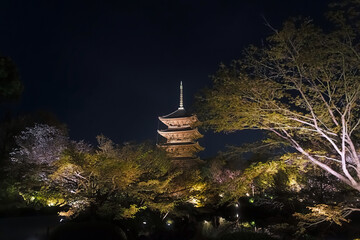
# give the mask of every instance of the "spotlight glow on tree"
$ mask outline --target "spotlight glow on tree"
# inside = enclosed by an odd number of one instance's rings
[[[330,14],[330,19],[335,22],[334,31],[327,33],[317,27],[308,19],[289,21],[284,24],[281,30],[273,29],[274,33],[267,40],[266,44],[262,47],[251,46],[245,50],[244,56],[239,60],[235,61],[229,66],[221,65],[218,71],[213,77],[213,88],[205,90],[199,101],[199,114],[203,122],[217,131],[229,132],[246,129],[259,129],[269,131],[304,156],[311,162],[349,186],[360,191],[360,164],[358,139],[360,135],[360,54],[359,29],[347,22],[359,23],[359,13],[355,11],[351,16],[341,15],[341,17]]]

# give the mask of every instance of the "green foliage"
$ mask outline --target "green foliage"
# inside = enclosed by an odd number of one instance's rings
[[[345,218],[349,213],[350,209],[345,207],[341,205],[332,206],[324,204],[318,204],[312,207],[307,207],[310,211],[310,213],[303,214],[301,213],[295,213],[294,216],[301,220],[300,221],[301,226],[303,226],[307,224],[310,225],[314,224],[314,225],[325,221],[329,222],[334,223],[341,226],[343,221],[344,222],[349,222],[349,220]]]
[[[3,180],[0,184],[0,190],[1,188],[0,195],[0,203],[3,204],[16,204],[20,199],[18,189],[13,185],[8,182],[4,181]]]
[[[259,161],[255,162],[241,170],[236,170],[236,171],[228,169],[223,158],[232,155],[231,153],[226,153],[221,157],[213,160],[210,166],[209,170],[211,174],[208,176],[211,186],[211,191],[214,191],[213,195],[221,195],[219,202],[224,203],[230,201],[236,201],[241,197],[249,196],[253,194],[268,192],[288,192],[297,193],[307,186],[308,172],[315,168],[302,155],[295,153],[288,153],[281,156],[261,159],[263,162]],[[235,148],[235,152],[239,154],[239,149]],[[233,147],[230,152],[234,149]]]
[[[213,88],[205,89],[198,99],[198,114],[204,125],[212,128],[216,131],[230,132],[247,129],[258,129],[265,130],[270,132],[315,164],[344,183],[360,192],[360,164],[358,139],[360,132],[360,74],[360,51],[359,31],[355,26],[359,25],[359,1],[348,1],[344,4],[334,5],[338,8],[329,14],[331,21],[336,23],[332,31],[326,32],[313,24],[312,20],[299,18],[286,21],[280,30],[272,28],[273,33],[262,47],[250,46],[245,50],[241,59],[234,61],[228,66],[220,65],[219,69],[213,77]]]
[[[322,99],[326,95],[331,98],[331,102],[333,109],[343,110],[340,100],[345,96],[353,96],[358,90],[358,76],[352,72],[358,61],[352,50],[341,43],[342,39],[337,38],[331,34],[327,35],[308,21],[291,21],[285,22],[283,28],[268,38],[267,46],[262,48],[252,46],[245,50],[245,56],[240,60],[235,61],[228,67],[222,64],[218,71],[213,77],[214,85],[212,89],[205,90],[203,98],[200,98],[201,107],[198,111],[205,121],[204,123],[213,127],[218,131],[233,131],[245,129],[263,129],[276,128],[297,129],[296,134],[315,136],[300,122],[293,119],[297,117],[304,120],[311,115],[312,110],[319,117],[321,122],[335,132],[336,125],[328,113],[327,102]],[[350,73],[345,87],[343,83],[344,79],[337,79],[339,68]],[[347,66],[342,66],[344,61]]]
[[[324,222],[333,223],[341,226],[344,223],[348,223],[351,221],[347,217],[353,212],[360,211],[360,209],[352,206],[348,206],[347,203],[341,203],[336,205],[322,204],[317,204],[306,208],[311,212],[303,213],[294,213],[293,216],[299,219],[297,235],[303,235],[306,231],[306,229],[315,226]]]
[[[212,78],[213,86],[203,91],[197,100],[198,115],[204,126],[219,132],[232,132],[247,129],[264,130],[272,134],[261,144],[267,148],[282,147],[291,152],[280,156],[262,154],[262,148],[252,144],[239,148],[234,148],[211,163],[207,176],[212,190],[212,198],[222,203],[237,201],[240,197],[254,195],[247,201],[253,201],[253,205],[269,204],[283,207],[290,203],[292,209],[302,210],[307,204],[322,203],[332,206],[337,202],[346,201],[341,208],[321,208],[327,213],[314,212],[296,216],[304,222],[315,224],[320,221],[341,222],[350,211],[348,206],[357,207],[356,197],[360,188],[359,130],[360,108],[360,77],[359,73],[360,53],[359,30],[360,22],[359,1],[348,1],[333,4],[328,16],[329,20],[334,23],[334,27],[327,32],[316,26],[312,20],[299,18],[287,20],[279,30],[269,25],[273,32],[262,46],[248,46],[239,60],[235,60],[227,66],[222,64]],[[253,152],[257,160],[251,161],[243,156],[248,151]],[[233,166],[241,166],[240,170],[234,170]],[[230,162],[245,162],[236,165]],[[316,210],[319,204],[310,210]]]
[[[30,189],[36,190],[40,189],[43,184],[36,178],[37,174],[43,170],[43,172],[51,171],[51,167],[47,165],[46,166],[31,164],[26,164],[26,162],[19,162],[15,163],[11,159],[10,153],[20,147],[16,142],[16,136],[20,136],[25,129],[34,127],[35,123],[46,124],[59,128],[66,136],[66,127],[56,119],[54,115],[48,112],[43,112],[41,111],[30,114],[17,116],[18,117],[12,117],[8,114],[0,124],[0,181],[1,189],[17,189],[13,192],[2,191],[0,198],[4,201],[12,202],[15,204],[23,205],[23,198],[18,195],[19,191],[25,194]]]
[[[19,193],[28,206],[31,206],[35,208],[39,208],[43,206],[53,207],[54,206],[62,206],[66,204],[66,202],[64,198],[62,193],[54,191],[46,186],[42,186],[39,191],[33,190],[34,189],[24,192],[19,192]]]
[[[135,204],[131,204],[129,208],[123,208],[122,211],[121,216],[124,218],[134,218],[136,214],[137,213],[141,210],[146,208],[145,206],[141,207],[137,207]]]
[[[87,205],[93,208],[98,208],[106,212],[106,209],[119,209],[115,215],[125,217],[133,217],[136,213],[142,209],[148,208],[162,212],[171,210],[175,205],[167,199],[166,194],[169,189],[171,181],[175,175],[169,173],[170,167],[170,162],[162,151],[148,144],[117,146],[110,140],[100,135],[98,138],[99,145],[97,150],[88,152],[82,152],[75,148],[70,148],[65,152],[60,160],[56,163],[57,169],[51,176],[52,185],[66,193],[68,205],[73,206],[70,210],[70,214],[76,214],[79,200],[82,205]]]
[[[80,151],[75,145],[64,152],[60,160],[55,163],[56,170],[50,176],[50,187],[62,192],[65,197],[67,204],[71,207],[68,212],[61,212],[65,216],[75,216],[87,209],[93,209],[97,214],[117,219],[124,218],[133,218],[140,210],[149,209],[164,214],[174,210],[177,205],[185,203],[196,197],[201,200],[204,187],[201,183],[200,171],[191,171],[183,172],[173,168],[165,152],[155,146],[145,143],[119,146],[103,136],[98,137],[99,146],[95,150],[87,151]]]
[[[14,186],[25,202],[30,206],[36,207],[45,206],[66,206],[67,211],[59,212],[61,216],[75,217],[82,213],[86,212],[113,219],[132,218],[141,210],[148,209],[165,215],[174,210],[177,205],[192,203],[190,200],[197,198],[197,206],[205,198],[201,195],[205,190],[199,170],[184,171],[173,168],[171,161],[167,156],[166,152],[149,143],[136,144],[116,145],[109,139],[103,136],[97,136],[98,145],[95,149],[82,141],[78,142],[72,141],[65,136],[61,130],[47,125],[35,125],[35,127],[28,128],[16,137],[17,145],[11,153],[12,163],[8,168],[9,172],[16,172],[13,176]]]

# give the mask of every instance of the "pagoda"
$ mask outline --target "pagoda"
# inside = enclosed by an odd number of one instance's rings
[[[199,121],[196,116],[192,114],[188,114],[185,110],[183,104],[183,89],[182,82],[180,82],[180,103],[179,108],[175,111],[167,115],[159,117],[160,121],[167,126],[167,129],[162,130],[158,130],[158,134],[159,134],[167,140],[162,143],[158,144],[158,146],[164,148],[170,157],[173,163],[174,164],[181,167],[187,167],[197,165],[203,162],[197,157],[197,153],[203,149],[196,140],[204,136],[199,133],[199,132],[196,126]]]

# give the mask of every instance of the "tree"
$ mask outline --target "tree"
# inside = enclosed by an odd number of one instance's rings
[[[19,79],[19,75],[18,74],[17,69],[13,61],[9,58],[0,56],[0,103],[1,103],[7,100],[10,100],[18,98],[22,92],[23,88],[22,84]]]
[[[49,191],[48,187],[50,183],[50,176],[56,168],[54,163],[59,160],[64,150],[68,148],[70,144],[70,141],[65,130],[45,124],[35,124],[35,126],[26,128],[19,135],[15,136],[16,147],[9,153],[11,162],[6,168],[8,179],[11,183],[9,187],[15,186],[19,193],[23,198],[25,200],[34,204],[40,203],[49,204],[48,201],[59,195],[55,192]]]
[[[16,67],[13,61],[9,57],[4,57],[0,55],[0,104],[4,103],[4,102],[19,98],[23,90],[23,86],[19,78],[18,72]],[[9,137],[8,132],[9,129],[7,127],[8,121],[7,121],[10,117],[10,111],[6,114],[0,114],[0,117],[5,119],[0,119],[0,173],[3,169],[4,161],[5,156],[9,153],[9,150],[12,146],[13,140],[13,136]],[[0,178],[0,182],[2,182],[1,176]]]
[[[55,127],[44,124],[35,124],[35,127],[27,127],[20,135],[15,137],[15,140],[18,147],[11,153],[11,158],[13,162],[20,162],[34,164],[46,164],[50,165],[59,159],[61,154],[69,143],[69,138],[67,137],[65,132]]]
[[[316,165],[350,187],[360,191],[359,127],[360,123],[360,51],[359,32],[357,28],[346,23],[359,16],[355,9],[350,7],[342,11],[335,11],[330,14],[330,19],[336,24],[331,32],[326,32],[313,24],[310,19],[295,19],[285,22],[281,30],[277,30],[271,27],[273,33],[267,40],[265,45],[260,47],[251,46],[246,49],[242,58],[233,62],[228,66],[222,65],[213,78],[214,86],[210,89],[205,90],[199,101],[199,115],[204,124],[214,128],[215,130],[228,132],[246,129],[259,129],[271,132]]]
[[[112,141],[103,136],[97,136],[99,146],[91,151],[83,151],[78,147],[70,146],[63,154],[59,161],[55,162],[56,170],[50,175],[51,181],[51,188],[62,193],[65,197],[66,203],[70,208],[67,212],[62,212],[61,215],[71,217],[75,217],[79,214],[89,210],[93,214],[98,214],[117,219],[134,217],[137,212],[146,208],[163,213],[173,210],[179,201],[172,195],[174,184],[173,179],[180,174],[176,171],[171,171],[171,163],[164,152],[154,146],[145,143],[141,144],[129,144],[122,146],[115,145]]]
[[[199,171],[189,171],[184,173],[180,170],[172,168],[171,162],[164,151],[149,143],[118,145],[114,144],[111,140],[103,136],[97,136],[98,146],[92,147],[82,141],[78,142],[69,140],[65,131],[58,128],[44,124],[37,124],[33,127],[28,127],[14,138],[17,145],[10,154],[12,163],[8,170],[12,173],[16,188],[25,201],[32,205],[67,206],[68,210],[59,214],[69,217],[75,217],[82,213],[89,212],[93,215],[102,215],[109,218],[132,218],[139,210],[148,209],[165,215],[174,210],[177,205],[188,202],[202,191]]]
[[[4,163],[6,165],[8,162],[5,161],[9,160],[8,154],[15,149],[17,147],[15,136],[19,136],[26,128],[30,128],[34,127],[36,123],[39,124],[43,124],[55,127],[62,131],[62,132],[66,133],[66,129],[65,125],[58,120],[55,115],[49,112],[43,111],[36,111],[36,112],[19,116],[13,117],[10,113],[5,115],[4,119],[0,123],[0,164]]]

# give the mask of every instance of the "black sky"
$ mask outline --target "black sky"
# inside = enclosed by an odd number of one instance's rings
[[[211,84],[209,76],[214,73],[221,62],[228,63],[239,56],[243,48],[252,43],[258,44],[271,33],[264,24],[263,15],[274,27],[280,27],[282,22],[291,16],[311,16],[317,23],[321,24],[328,1],[322,0],[284,1],[276,0],[272,1],[266,0],[251,1],[229,0],[209,1],[201,0],[178,0],[158,1],[154,0],[104,1],[56,1],[2,0],[0,4],[0,53],[12,58],[18,66],[25,89],[21,100],[16,107],[16,111],[25,112],[44,110],[54,112],[61,121],[67,123],[72,139],[84,139],[93,143],[96,135],[102,133],[119,143],[134,140],[156,139],[157,116],[167,114],[177,109],[179,81],[184,81],[185,108],[189,108],[193,102],[193,96],[202,88]],[[229,136],[206,133],[202,143],[207,149],[204,155],[211,155],[228,144],[238,144],[249,139],[257,138],[257,134],[247,132]]]

